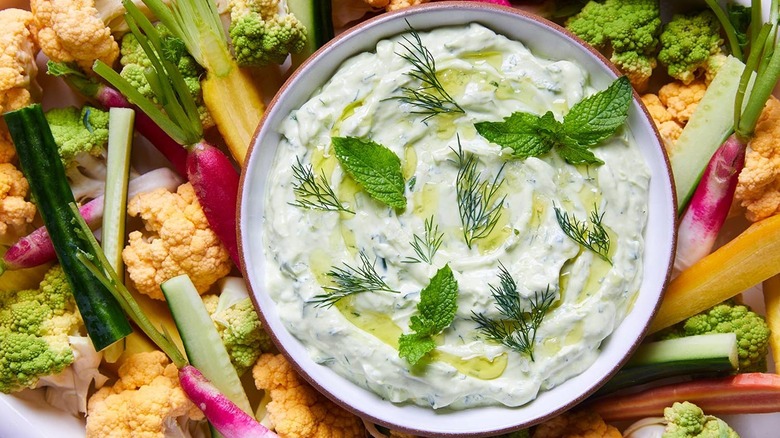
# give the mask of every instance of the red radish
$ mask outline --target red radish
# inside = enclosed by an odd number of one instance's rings
[[[239,181],[239,176],[228,157],[220,150],[202,141],[188,148],[187,161],[187,176],[195,191],[210,226],[221,239],[235,264],[239,266],[239,259],[236,232],[236,210]],[[222,236],[232,235],[233,239],[227,239]],[[214,184],[217,180],[220,184]]]
[[[678,231],[677,250],[674,266],[676,271],[683,271],[711,252],[719,232],[728,214],[737,184],[739,174],[744,166],[745,158],[745,145],[737,139],[735,135],[731,135],[727,141],[717,150],[710,160],[691,199],[690,204],[679,225]]]
[[[179,382],[186,395],[193,403],[199,407],[213,427],[217,430],[226,438],[250,438],[277,437],[277,435],[268,429],[242,410],[223,394],[202,375],[200,371],[191,365],[185,365],[179,369]]]
[[[770,413],[780,411],[780,375],[769,373],[744,373],[721,378],[695,380],[652,388],[641,392],[603,397],[587,403],[587,407],[598,413],[606,422],[629,420],[635,420],[640,418],[663,415],[663,409],[676,402],[684,400],[695,404],[709,414],[716,415]]]
[[[149,58],[152,67],[145,72],[150,81],[157,84],[158,102],[165,102],[162,108],[143,95],[109,66],[99,60],[94,63],[93,70],[123,94],[142,111],[163,131],[184,148],[179,148],[186,154],[185,171],[193,187],[210,226],[225,246],[235,264],[239,265],[238,248],[236,232],[236,206],[238,191],[239,174],[228,157],[222,151],[208,143],[203,136],[203,129],[197,107],[177,66],[161,56],[162,50],[159,32],[132,1],[126,0],[124,4],[127,11],[125,19],[130,29]]]
[[[142,111],[128,101],[119,91],[104,84],[95,82],[81,72],[63,64],[49,61],[48,66],[49,74],[63,78],[70,86],[86,97],[95,100],[107,109],[112,107],[131,108],[136,111],[134,128],[155,146],[162,155],[167,158],[180,175],[184,176],[187,174],[186,159],[187,152],[173,139]]]
[[[45,227],[40,227],[11,246],[0,261],[0,274],[6,270],[11,270],[29,268],[57,260],[56,253]],[[159,188],[165,188],[170,191],[174,190],[183,182],[173,171],[167,168],[158,168],[130,180],[128,187],[128,198]],[[92,230],[101,225],[103,213],[103,195],[83,205],[78,211]]]
[[[746,147],[753,136],[760,115],[780,77],[780,40],[776,40],[777,27],[765,23],[758,35],[757,41],[753,42],[734,100],[734,118],[733,133],[720,147],[711,159],[684,215],[681,222],[675,264],[675,268],[682,270],[696,262],[709,253],[730,209],[739,174],[744,165]],[[778,18],[778,0],[772,0],[770,11],[770,23],[775,23]],[[718,9],[717,2],[708,2],[710,7]],[[755,75],[752,87],[748,84]]]
[[[119,91],[106,85],[93,82],[82,73],[64,65],[49,62],[49,73],[62,77],[73,87],[87,97],[95,99],[108,108],[114,107],[133,108],[136,112],[135,129],[150,141],[171,163],[181,175],[186,176],[192,184],[209,224],[226,247],[234,263],[239,265],[235,210],[237,199],[239,175],[229,158],[222,151],[206,142],[202,139],[193,145],[182,147],[186,141],[176,141],[141,109],[131,103]]]

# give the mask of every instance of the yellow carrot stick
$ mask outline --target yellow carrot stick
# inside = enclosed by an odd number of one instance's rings
[[[684,271],[668,285],[660,309],[649,327],[649,333],[653,333],[686,319],[728,299],[780,272],[780,214],[753,224],[731,241]]]
[[[776,373],[780,370],[780,275],[776,275],[764,281],[763,286],[763,291],[766,313],[766,320],[771,332],[770,339],[770,347],[773,360],[774,360]]]
[[[264,111],[264,102],[257,84],[250,73],[235,65],[227,74],[220,76],[209,73],[202,82],[203,98],[206,105],[234,159],[241,165],[244,161],[247,151]]]

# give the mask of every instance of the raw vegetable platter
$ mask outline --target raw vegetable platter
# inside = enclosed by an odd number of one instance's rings
[[[46,404],[40,392],[27,391],[13,396],[0,394],[0,438],[20,436],[43,437],[53,436],[72,437],[84,437],[84,421],[63,413]],[[773,436],[780,421],[780,413],[733,416],[721,416],[744,437],[756,437]],[[44,106],[62,106],[81,103],[81,99],[75,97],[71,91],[59,81],[40,74],[39,81],[44,89],[43,102]],[[154,153],[147,153],[149,145],[141,145],[135,151],[134,163],[138,169],[157,167],[160,158]],[[746,228],[747,223],[739,218],[731,218],[727,222],[716,245],[723,244]],[[749,289],[744,295],[745,302],[750,305],[757,311],[764,312],[760,285]],[[14,0],[0,0],[0,9],[11,7],[25,7],[27,2]],[[512,2],[517,4],[524,3],[532,4],[520,7],[536,8],[539,2]],[[45,70],[43,58],[39,60],[40,69]],[[769,0],[765,0],[765,9],[770,4]],[[769,370],[773,370],[774,365],[770,361]]]

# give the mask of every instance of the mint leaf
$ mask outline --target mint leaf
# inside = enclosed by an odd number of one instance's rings
[[[595,164],[602,165],[604,162],[598,158],[585,146],[583,146],[571,139],[567,138],[563,138],[556,149],[559,155],[567,162],[574,165],[581,164]]]
[[[399,340],[399,356],[407,360],[411,365],[415,365],[431,351],[435,349],[436,344],[432,337],[428,336],[422,336],[414,333],[412,334],[402,334]]]
[[[375,199],[397,209],[404,209],[406,205],[406,199],[404,195],[405,184],[401,169],[400,159],[389,149],[375,142],[354,137],[334,137],[332,140],[336,156],[344,169],[367,193]]]
[[[513,156],[522,159],[529,157],[542,155],[548,152],[552,146],[551,142],[545,140],[551,133],[549,128],[556,125],[549,123],[549,120],[542,121],[550,112],[541,117],[529,113],[515,112],[501,122],[479,122],[474,124],[478,133],[489,141],[513,150]]]
[[[453,322],[457,307],[458,285],[449,265],[444,265],[431,279],[428,285],[420,292],[420,301],[417,306],[419,314],[411,317],[410,322],[410,328],[415,332],[410,334],[402,334],[399,340],[399,356],[406,359],[412,365],[417,364],[426,354],[434,349],[436,345],[432,337],[447,328]]]
[[[607,89],[597,92],[574,105],[564,117],[563,123],[557,121],[552,113],[548,112],[541,116],[520,112],[516,112],[505,118],[503,122],[483,122],[475,123],[476,131],[489,141],[513,150],[512,157],[522,159],[544,155],[554,148],[564,160],[571,164],[604,164],[588,149],[611,136],[625,123],[633,94],[630,83],[624,75],[613,82]]]
[[[592,146],[612,136],[618,128],[624,124],[628,115],[628,111],[633,95],[631,84],[626,76],[621,76],[606,89],[590,96],[575,104],[565,116],[563,123],[563,134],[574,139],[582,146]]]

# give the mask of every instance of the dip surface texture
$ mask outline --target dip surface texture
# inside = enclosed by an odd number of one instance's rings
[[[575,103],[594,93],[585,72],[575,63],[537,58],[521,42],[512,41],[478,24],[419,33],[423,44],[435,58],[438,79],[465,112],[432,116],[414,114],[416,107],[398,100],[404,86],[417,90],[421,83],[408,75],[413,67],[398,54],[405,53],[402,36],[379,42],[374,53],[362,53],[344,63],[325,86],[278,128],[283,136],[272,169],[265,201],[264,244],[268,264],[266,288],[288,330],[305,345],[314,360],[390,401],[457,409],[487,405],[518,406],[532,401],[539,391],[549,389],[584,371],[598,357],[600,344],[628,313],[641,284],[644,242],[643,231],[647,220],[649,171],[625,127],[591,151],[606,164],[573,166],[563,161],[554,151],[537,158],[512,159],[508,151],[478,135],[474,122],[501,121],[516,110],[541,115],[551,110],[559,121]],[[521,300],[528,305],[537,292],[553,291],[555,300],[535,334],[533,358],[486,339],[473,319],[474,313],[500,319],[490,286],[498,286],[501,265],[513,276]],[[406,209],[393,209],[369,196],[344,170],[333,153],[333,136],[367,138],[388,148],[400,159],[405,185]],[[438,347],[414,368],[398,354],[399,335],[410,332],[410,318],[417,314],[421,291],[442,266],[448,263],[459,286],[455,321],[434,338]],[[485,237],[466,244],[456,190],[458,150],[476,158],[479,181],[502,182],[494,199],[503,200],[494,229]],[[353,294],[330,306],[318,305],[311,299],[330,292],[322,286],[334,286],[332,271],[360,268],[362,255],[394,292],[376,291]],[[310,166],[318,179],[324,176],[340,201],[353,213],[296,207],[294,166]],[[586,224],[596,208],[610,237],[609,263],[566,236],[556,219],[555,207]],[[411,243],[424,236],[426,219],[434,224],[443,239],[430,264],[419,260]]]

